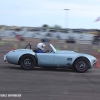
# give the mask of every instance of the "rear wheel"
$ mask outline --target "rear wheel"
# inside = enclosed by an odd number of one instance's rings
[[[26,70],[30,70],[33,69],[36,64],[36,61],[34,57],[30,55],[25,55],[21,58],[20,63],[21,67]]]
[[[84,58],[79,58],[81,59],[78,59],[75,61],[74,68],[77,72],[83,73],[87,71],[89,69],[90,65],[89,61],[88,60]]]

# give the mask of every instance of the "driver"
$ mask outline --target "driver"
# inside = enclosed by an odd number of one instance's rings
[[[37,46],[38,49],[35,51],[38,53],[46,53],[44,51],[44,47],[47,46],[43,43],[38,43]],[[45,51],[48,52],[48,51],[49,50]]]

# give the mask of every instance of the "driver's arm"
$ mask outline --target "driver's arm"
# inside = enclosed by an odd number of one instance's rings
[[[43,53],[48,53],[50,51],[48,50],[47,50]]]
[[[50,50],[46,50],[45,53],[48,53],[49,51]],[[50,44],[47,44],[49,45],[47,45],[45,46],[50,47]]]

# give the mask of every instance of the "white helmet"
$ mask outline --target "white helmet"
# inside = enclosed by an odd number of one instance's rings
[[[43,43],[39,43],[37,44],[37,48],[38,48],[42,50],[44,50],[44,47],[47,46]]]

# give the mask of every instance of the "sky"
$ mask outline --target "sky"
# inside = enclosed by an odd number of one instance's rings
[[[93,29],[100,29],[100,21],[96,22],[95,21],[100,15],[100,0],[0,0],[0,25],[19,26],[39,27],[40,27],[45,24],[49,25],[50,26],[59,25],[63,28],[76,28]],[[63,10],[65,9],[70,9],[68,10]]]

